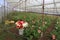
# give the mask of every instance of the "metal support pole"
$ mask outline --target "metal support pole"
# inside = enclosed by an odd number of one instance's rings
[[[26,11],[26,0],[25,1],[25,13]]]
[[[4,16],[3,17],[5,17],[5,0],[4,1]],[[4,19],[5,19],[6,18],[4,18]]]
[[[25,13],[26,11],[26,1],[28,0],[25,0]]]
[[[2,22],[3,22],[5,18],[4,19],[5,15],[5,0],[4,1],[4,9],[2,17]]]
[[[44,26],[44,0],[43,0],[42,11],[42,26]]]

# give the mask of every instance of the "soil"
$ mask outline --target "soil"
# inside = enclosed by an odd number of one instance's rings
[[[9,31],[16,34],[17,35],[19,35],[19,32],[17,28],[11,28]]]
[[[12,38],[7,35],[5,39],[6,40],[16,40]]]
[[[16,34],[16,38],[17,38],[19,34],[17,29],[16,28],[12,28],[8,31],[15,34]],[[5,40],[17,40],[13,38],[8,35],[10,34],[7,34],[6,38],[5,36]]]

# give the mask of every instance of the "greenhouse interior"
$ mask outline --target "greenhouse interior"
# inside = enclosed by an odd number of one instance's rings
[[[0,40],[60,40],[60,0],[0,0]]]

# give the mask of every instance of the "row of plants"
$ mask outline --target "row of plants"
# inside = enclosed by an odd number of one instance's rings
[[[59,36],[60,32],[60,17],[58,17],[57,22],[55,26],[55,28],[51,33],[52,36],[54,34],[56,38],[56,40],[60,40],[60,34]]]
[[[7,20],[10,21],[11,21],[11,20],[16,22],[18,19],[21,19],[28,22],[29,24],[29,25],[26,29],[25,27],[24,34],[23,36],[27,39],[30,40],[34,40],[32,39],[36,40],[40,37],[42,36],[42,32],[44,32],[47,28],[47,26],[48,28],[51,23],[56,17],[57,16],[49,15],[44,15],[44,22],[43,20],[44,25],[42,27],[42,14],[38,14],[29,12],[11,12],[7,17],[5,21],[3,22],[7,23],[6,22]],[[10,28],[15,27],[15,24],[9,24],[9,22],[7,22],[8,23],[3,25],[5,25],[5,28],[9,29]],[[51,35],[56,33],[54,32],[59,30],[60,29],[56,30],[52,32],[51,31]],[[59,27],[60,25],[56,24],[56,27],[55,28]],[[58,38],[57,36],[57,40],[59,40],[60,35]],[[58,32],[56,32],[57,34],[58,37]],[[59,22],[60,22],[60,20],[58,18]]]

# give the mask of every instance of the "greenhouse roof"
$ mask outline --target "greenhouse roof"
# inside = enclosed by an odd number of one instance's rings
[[[14,10],[22,10],[23,11],[24,10],[36,12],[42,12],[42,10],[43,0],[2,0],[4,1],[3,5],[4,3],[6,7],[9,8],[13,9]],[[45,7],[44,11],[46,12],[50,12],[55,13],[58,11],[59,13],[60,7],[60,0],[44,0],[44,9]],[[1,4],[1,3],[0,2],[0,4]]]

